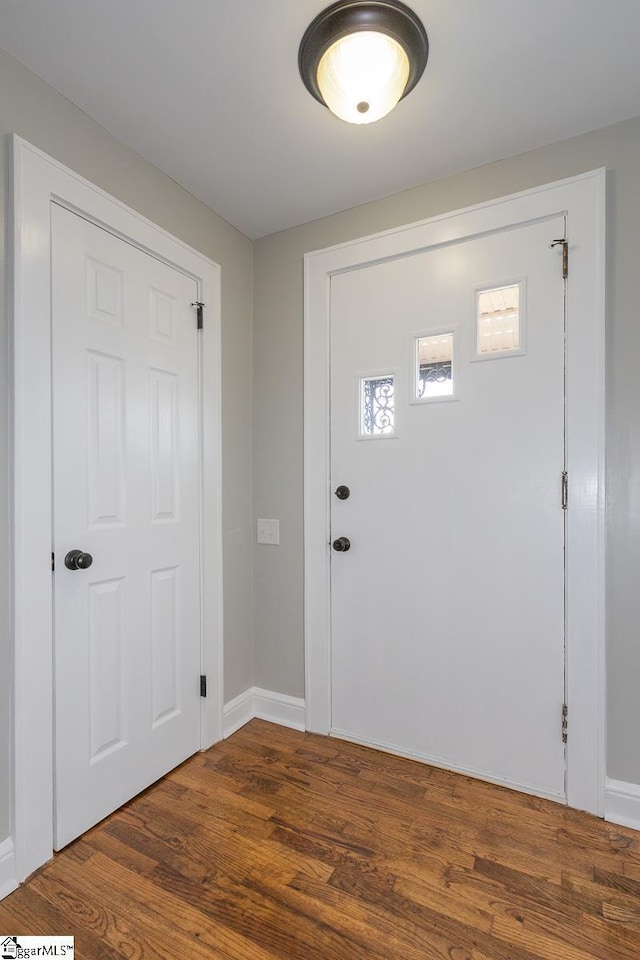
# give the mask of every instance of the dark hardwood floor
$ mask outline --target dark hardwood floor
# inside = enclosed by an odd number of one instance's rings
[[[74,934],[77,957],[84,960],[222,958],[226,960],[347,960],[535,960],[638,960],[640,956],[640,834],[547,802],[365,748],[254,721],[225,742],[193,758],[74,843],[0,904],[0,934]]]

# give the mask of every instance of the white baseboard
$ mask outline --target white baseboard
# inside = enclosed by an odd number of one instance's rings
[[[301,731],[306,730],[305,707],[304,699],[281,694],[254,687],[255,709],[255,717]]]
[[[254,692],[255,688],[250,688],[228,702],[224,707],[223,718],[223,739],[229,737],[248,722],[255,717],[254,706]]]
[[[607,778],[605,792],[605,820],[617,824],[640,830],[640,785]]]
[[[230,736],[253,718],[258,718],[301,731],[305,731],[305,701],[301,698],[297,698],[256,687],[251,687],[225,705],[224,712],[223,735],[225,739]]]
[[[8,838],[0,844],[0,900],[17,888],[14,845],[12,838]]]

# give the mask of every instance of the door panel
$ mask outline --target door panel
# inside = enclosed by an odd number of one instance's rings
[[[55,604],[55,674],[56,846],[57,850],[200,748],[199,448],[196,323],[191,303],[198,298],[194,280],[70,212],[54,205],[52,254]],[[64,565],[65,554],[76,547],[94,556],[90,569],[70,571]]]
[[[332,499],[332,539],[345,534],[353,545],[348,553],[332,553],[332,728],[335,733],[384,746],[556,798],[564,798],[564,753],[560,723],[564,691],[564,519],[560,495],[564,456],[564,285],[549,243],[565,229],[561,218],[457,243],[331,278],[331,430],[332,491],[341,483],[352,488],[349,500]],[[453,397],[440,394],[426,402],[416,395],[415,338],[439,338],[453,332]],[[393,377],[393,432],[362,436],[363,379]],[[478,291],[515,287],[520,291],[519,331],[513,332],[513,307],[507,294],[483,298],[484,337],[477,332]],[[434,352],[424,360],[421,376],[437,378],[449,362]],[[501,335],[488,337],[486,329],[503,311]]]

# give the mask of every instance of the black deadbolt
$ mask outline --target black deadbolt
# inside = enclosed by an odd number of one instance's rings
[[[69,552],[67,554],[64,561],[67,568],[71,570],[82,570],[87,569],[92,565],[93,559],[91,554],[90,554],[77,549]]]
[[[345,485],[341,485],[337,487],[335,493],[336,497],[340,500],[347,500],[350,496],[350,488]]]
[[[339,552],[346,552],[351,548],[350,540],[346,537],[342,536],[333,541],[333,549]]]

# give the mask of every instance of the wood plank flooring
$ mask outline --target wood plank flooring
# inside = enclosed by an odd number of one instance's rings
[[[77,957],[86,960],[188,960],[352,960],[640,960],[640,834],[551,803],[347,743],[297,732],[255,720],[228,740],[190,760],[74,843],[0,904],[0,935],[75,934]]]

